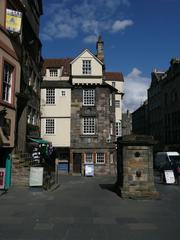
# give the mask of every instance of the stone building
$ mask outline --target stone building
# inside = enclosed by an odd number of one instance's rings
[[[61,169],[61,164],[67,165],[66,170],[72,173],[84,174],[86,164],[94,164],[94,175],[105,175],[114,173],[115,149],[116,130],[115,103],[115,96],[119,91],[105,80],[111,80],[123,83],[123,77],[121,73],[116,74],[105,72],[103,45],[103,41],[100,37],[97,44],[97,54],[95,55],[87,49],[83,50],[75,59],[45,59],[44,63],[43,82],[41,86],[41,136],[46,140],[51,141],[56,150]]]
[[[170,61],[170,68],[166,71],[161,71],[155,70],[151,75],[151,83],[148,91],[147,117],[148,119],[147,123],[145,119],[147,114],[144,114],[144,122],[146,122],[146,128],[144,128],[144,124],[138,124],[142,127],[141,130],[142,133],[146,134],[146,130],[149,135],[155,136],[153,137],[159,142],[155,147],[155,151],[172,150],[180,151],[180,143],[179,145],[180,137],[180,96],[180,58],[175,58]],[[142,113],[134,111],[134,115],[139,113],[138,119],[140,119],[141,114],[141,123],[143,118]]]
[[[132,134],[132,115],[129,111],[128,109],[126,112],[122,113],[122,136],[128,135]]]
[[[22,152],[26,151],[27,143],[27,135],[31,135],[31,134],[28,128],[28,123],[31,123],[31,129],[36,129],[35,132],[39,127],[40,98],[41,64],[40,66],[41,58],[41,43],[39,39],[39,19],[42,12],[42,1],[12,0],[0,0],[0,71],[3,74],[0,74],[0,167],[5,167],[7,159],[11,159],[11,155],[12,151]],[[39,131],[38,136],[41,135]]]
[[[145,101],[144,102],[142,106],[141,106],[136,110],[132,113],[132,132],[135,134],[141,134],[148,135],[148,130],[149,132],[148,127],[148,104],[147,100]]]

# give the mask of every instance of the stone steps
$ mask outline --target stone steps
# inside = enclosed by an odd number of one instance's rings
[[[30,156],[29,154],[25,154],[17,153],[12,155],[12,185],[17,186],[22,186],[27,187],[29,184],[29,180],[30,162]]]

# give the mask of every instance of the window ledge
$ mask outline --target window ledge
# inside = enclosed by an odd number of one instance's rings
[[[85,138],[97,138],[99,136],[96,134],[92,135],[86,134],[88,135],[83,134],[81,135],[80,136],[80,137]]]

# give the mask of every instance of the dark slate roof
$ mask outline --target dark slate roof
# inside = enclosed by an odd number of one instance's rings
[[[52,88],[50,87],[55,88],[71,88],[72,86],[70,82],[68,81],[60,81],[62,80],[56,81],[50,81],[52,80],[48,81],[44,80],[41,84],[41,88]]]
[[[71,58],[56,59],[52,59],[48,58],[50,59],[44,59],[43,68],[43,75],[45,75],[45,69],[48,68],[59,68],[63,67],[63,74],[61,75],[66,76],[70,75],[70,64],[73,59]]]
[[[111,80],[109,81],[120,81],[124,82],[123,74],[120,72],[106,72],[104,73],[105,81]]]

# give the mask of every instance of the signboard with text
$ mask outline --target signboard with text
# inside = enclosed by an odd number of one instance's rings
[[[170,184],[174,184],[175,183],[175,179],[174,172],[171,170],[165,170],[164,173],[165,173],[165,177],[166,183]]]
[[[6,9],[6,29],[12,32],[20,33],[21,29],[22,15],[22,13],[11,9]]]
[[[30,167],[30,175],[29,182],[29,186],[42,186],[43,184],[43,167]]]

